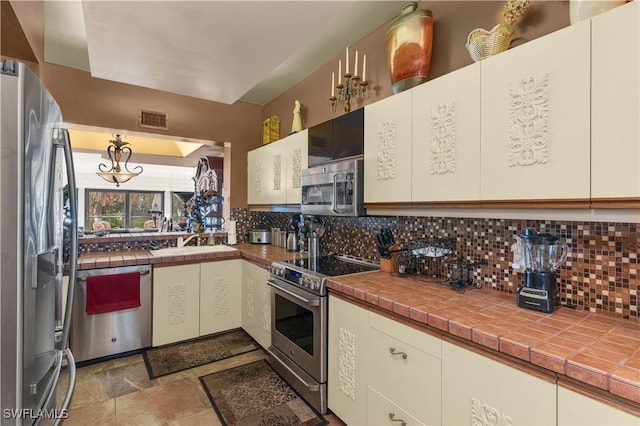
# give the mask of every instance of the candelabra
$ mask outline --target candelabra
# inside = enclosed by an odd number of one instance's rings
[[[346,51],[346,64],[345,75],[342,74],[342,61],[339,59],[338,84],[335,86],[335,73],[332,72],[331,97],[329,99],[333,113],[335,112],[337,103],[339,102],[343,103],[344,112],[351,112],[351,98],[355,97],[361,102],[364,98],[364,94],[367,89],[368,83],[366,80],[366,53],[363,57],[362,78],[358,74],[358,50],[355,54],[355,64],[353,76],[349,71],[349,49],[347,46]],[[344,85],[341,79],[344,78]],[[335,90],[337,88],[337,97]]]

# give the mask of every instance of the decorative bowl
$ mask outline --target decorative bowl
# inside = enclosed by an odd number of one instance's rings
[[[476,62],[504,51],[509,47],[514,30],[509,26],[505,24],[498,24],[489,31],[479,28],[473,30],[469,34],[466,45],[472,59]]]

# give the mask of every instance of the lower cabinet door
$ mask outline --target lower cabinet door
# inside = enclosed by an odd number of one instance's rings
[[[328,408],[348,425],[363,425],[367,423],[367,359],[368,355],[367,344],[368,312],[361,308],[333,296],[329,295],[328,309],[329,313],[328,338],[328,382],[327,386],[328,400]]]
[[[545,380],[466,349],[443,341],[442,346],[442,425],[449,425],[556,425],[556,384],[551,380]]]
[[[200,264],[193,264],[179,266],[158,268],[154,270],[153,285],[153,312],[152,345],[157,346],[197,337],[199,336],[199,304]]]
[[[368,425],[375,425],[384,426],[382,425],[398,426],[425,425],[422,423],[375,390],[369,386],[367,396],[367,411],[368,415],[367,422]]]
[[[620,425],[636,426],[640,425],[640,414],[635,415],[606,404],[567,388],[558,383],[558,425],[594,426],[603,425],[615,426]]]
[[[269,276],[269,272],[265,269],[246,261],[242,261],[242,273],[241,320],[242,328],[249,334],[263,347],[267,348],[271,343],[271,295],[270,288],[267,283]]]
[[[403,409],[425,424],[439,424],[441,420],[441,361],[438,357],[441,343],[439,339],[378,315],[371,313],[368,340],[369,389],[374,389],[397,403],[401,404]]]
[[[200,336],[241,327],[240,299],[241,299],[240,271],[241,259],[229,260],[204,263],[200,264],[200,327],[199,332]]]

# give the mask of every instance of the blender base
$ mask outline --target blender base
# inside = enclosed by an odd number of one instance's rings
[[[516,293],[516,301],[518,306],[524,308],[549,313],[553,312],[554,306],[553,299],[547,290],[525,287],[520,287]]]

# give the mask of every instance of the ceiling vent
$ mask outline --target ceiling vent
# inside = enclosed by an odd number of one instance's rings
[[[144,128],[159,129],[168,130],[168,123],[167,114],[161,112],[145,110],[140,110],[139,112],[138,123],[139,127]]]

